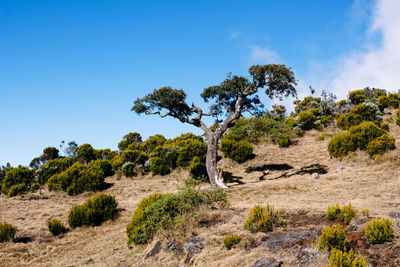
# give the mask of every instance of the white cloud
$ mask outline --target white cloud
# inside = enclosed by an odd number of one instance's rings
[[[253,46],[251,47],[250,56],[250,63],[253,64],[275,64],[280,62],[281,60],[278,53],[268,48],[264,48],[257,46]]]
[[[399,14],[400,8],[400,0],[377,0],[374,7],[374,11],[372,15],[372,23],[366,35],[379,35],[380,39],[380,44],[372,47],[367,42],[364,46],[369,47],[365,51],[353,53],[349,55],[343,56],[340,60],[328,85],[339,98],[343,98],[347,96],[348,91],[356,89],[361,89],[367,86],[386,89],[393,91],[400,88],[400,18]],[[368,36],[365,36],[368,41]]]

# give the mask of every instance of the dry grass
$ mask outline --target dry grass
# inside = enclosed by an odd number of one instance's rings
[[[369,159],[365,152],[358,152],[341,161],[329,157],[326,147],[330,137],[321,142],[314,139],[321,133],[312,130],[294,146],[280,150],[277,145],[269,144],[258,145],[255,150],[256,158],[242,165],[235,164],[228,160],[222,160],[219,165],[232,174],[228,192],[231,207],[225,210],[200,210],[200,218],[210,223],[193,231],[206,239],[202,253],[194,256],[193,266],[249,266],[259,258],[274,254],[262,245],[248,251],[244,249],[246,243],[259,243],[265,234],[251,234],[243,230],[242,225],[250,208],[256,204],[268,202],[291,213],[307,211],[311,214],[323,214],[328,206],[336,203],[343,204],[351,203],[358,211],[369,209],[371,216],[385,216],[392,211],[399,211],[400,205],[399,148],[375,161]],[[115,196],[121,209],[120,215],[115,221],[107,222],[99,227],[86,227],[73,230],[60,237],[51,237],[46,226],[46,220],[50,218],[58,218],[66,224],[68,211],[73,205],[82,204],[93,193],[72,197],[60,192],[55,193],[44,190],[31,196],[9,198],[0,195],[0,221],[4,220],[18,227],[17,238],[22,242],[0,244],[0,266],[80,266],[84,265],[103,266],[182,266],[184,262],[172,253],[163,253],[147,259],[144,258],[157,240],[148,246],[143,246],[127,249],[125,229],[138,203],[143,197],[156,192],[173,192],[183,185],[182,179],[187,173],[173,173],[170,177],[153,177],[149,176],[133,179],[124,179],[108,178],[107,182],[114,184],[105,192]],[[310,178],[310,174],[295,173],[303,167],[312,164],[326,165],[327,174],[323,174],[316,180]],[[223,236],[232,233],[240,234],[243,240],[232,250],[226,250],[222,243]],[[286,164],[294,168],[289,170],[273,170],[246,172],[247,168],[266,164]],[[396,137],[396,146],[400,148],[400,127],[390,124],[390,134]],[[293,260],[293,255],[282,253],[278,258],[290,264]],[[400,234],[398,226],[395,226],[396,234]]]

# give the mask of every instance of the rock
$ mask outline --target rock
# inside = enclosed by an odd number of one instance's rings
[[[192,238],[184,245],[184,250],[186,254],[198,254],[202,252],[203,246],[204,238],[198,237],[200,236],[196,236]]]
[[[297,267],[298,266],[315,266],[319,259],[322,258],[326,258],[325,254],[320,253],[312,249],[306,248],[307,249],[302,249],[295,255],[296,259],[295,263]]]
[[[310,245],[316,241],[321,232],[321,228],[309,228],[305,229],[297,229],[291,230],[284,232],[275,234],[271,234],[268,238],[262,241],[263,245],[264,245],[271,250],[279,249],[280,248],[285,249],[292,246],[297,245]]]
[[[147,255],[146,253],[145,259],[149,258],[149,257],[157,255],[161,250],[162,241],[160,240],[161,241],[157,241],[153,248],[151,250]]]
[[[339,168],[337,168],[336,171],[336,173],[341,173],[343,171]]]
[[[88,258],[85,262],[86,264],[92,262],[94,260],[92,258]]]
[[[164,248],[164,252],[171,252],[175,253],[176,256],[178,256],[183,253],[183,248],[182,243],[181,243],[175,239],[172,239],[171,241],[167,243],[167,244]]]
[[[389,217],[394,219],[399,218],[400,218],[400,212],[390,212],[388,215]]]
[[[252,266],[253,267],[278,267],[282,266],[283,262],[281,261],[277,262],[274,258],[270,258],[271,257],[267,258],[262,258],[256,261]]]
[[[319,178],[319,174],[317,173],[313,173],[311,176],[312,179],[318,179]]]

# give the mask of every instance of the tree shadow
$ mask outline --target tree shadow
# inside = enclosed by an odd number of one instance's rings
[[[312,174],[315,173],[322,174],[326,174],[328,169],[329,168],[325,165],[317,164],[312,164],[301,167],[299,170],[292,172],[286,172],[279,176],[273,179],[276,179],[284,177],[288,177],[296,175]]]
[[[102,186],[101,185],[101,190],[107,190],[108,189],[114,185],[114,183],[112,183],[104,182]]]
[[[14,238],[14,243],[27,243],[33,241],[33,238],[29,236],[20,236],[22,237],[18,237]]]
[[[276,171],[289,170],[293,169],[293,166],[289,165],[284,163],[285,164],[266,164],[258,166],[251,166],[245,169],[246,173],[249,173],[258,171],[262,172],[269,171]]]
[[[224,180],[225,183],[236,183],[239,185],[245,184],[240,180],[243,179],[243,177],[235,176],[230,172],[224,171],[223,170],[222,176]]]

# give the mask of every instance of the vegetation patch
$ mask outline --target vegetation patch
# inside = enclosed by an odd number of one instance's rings
[[[374,218],[366,224],[365,231],[366,236],[367,236],[369,241],[374,244],[378,244],[393,240],[394,238],[394,232],[392,226],[392,222],[390,219],[386,218],[381,219],[375,218]]]
[[[385,153],[390,150],[394,150],[396,148],[395,143],[395,138],[386,134],[385,134],[368,143],[366,150],[369,155],[372,158],[376,158],[374,157],[382,155]]]
[[[352,208],[351,204],[346,205],[341,208],[337,203],[335,206],[329,206],[326,212],[327,217],[331,220],[334,221],[346,222],[348,225],[352,219],[356,217],[357,212],[356,210]]]
[[[367,263],[365,259],[365,258],[357,256],[352,249],[348,252],[344,252],[340,250],[336,249],[332,249],[330,253],[329,262],[329,267],[367,267]]]
[[[322,234],[319,238],[317,246],[320,251],[330,251],[333,249],[337,249],[343,251],[348,251],[350,248],[349,242],[346,238],[346,229],[341,226],[340,224],[335,224],[337,225],[332,225],[328,227],[324,227],[322,230]]]
[[[223,239],[224,246],[229,250],[233,248],[236,245],[240,243],[241,239],[240,235],[232,234],[230,235],[226,235]]]
[[[17,228],[14,226],[4,221],[5,222],[0,222],[0,242],[6,242],[11,241],[14,239]]]
[[[56,219],[49,219],[47,222],[47,226],[49,231],[53,236],[57,236],[59,235],[67,232],[67,230],[63,223],[60,220]]]
[[[239,163],[243,163],[253,158],[254,157],[253,152],[254,148],[253,147],[249,142],[244,140],[240,140],[240,137],[234,134],[226,134],[221,140],[221,144],[220,148],[223,153],[225,157],[230,158],[235,161]]]
[[[268,232],[273,231],[274,227],[284,226],[286,223],[281,217],[283,211],[281,210],[275,211],[273,206],[267,203],[265,207],[261,205],[257,205],[250,209],[249,215],[247,219],[244,223],[244,229],[248,230],[251,232]]]
[[[1,191],[9,197],[15,196],[16,195],[23,194],[31,189],[31,185],[35,183],[35,174],[34,170],[30,170],[28,167],[20,166],[16,168],[11,167],[6,173],[2,181]]]

